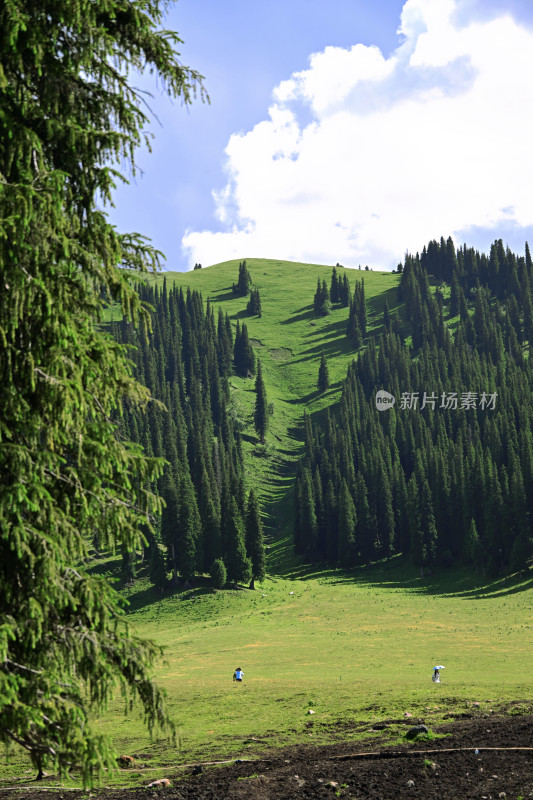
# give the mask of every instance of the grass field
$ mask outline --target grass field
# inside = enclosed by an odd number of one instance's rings
[[[442,590],[446,575],[423,580],[400,563],[350,573],[297,570],[291,575],[271,577],[255,591],[217,592],[195,589],[148,604],[150,593],[132,596],[132,617],[136,630],[167,646],[166,664],[158,668],[159,681],[167,688],[180,730],[182,753],[163,752],[156,746],[157,758],[194,760],[229,753],[245,753],[300,740],[327,741],[333,734],[333,723],[411,715],[440,718],[449,711],[464,711],[467,703],[479,702],[485,710],[524,700],[530,708],[532,683],[527,666],[533,658],[533,621],[531,613],[531,576],[475,585],[464,573],[449,574],[446,592]],[[120,723],[120,739],[129,750],[142,748],[135,720]],[[441,685],[431,682],[431,668],[436,664],[445,664]],[[239,665],[246,673],[243,686],[231,682],[232,672]],[[106,723],[118,733],[115,719]]]
[[[102,731],[111,734],[119,751],[136,756],[145,767],[109,780],[133,783],[182,764],[233,757],[248,758],[269,749],[304,742],[318,744],[364,736],[371,740],[379,734],[370,730],[375,721],[424,718],[429,727],[449,714],[533,711],[532,682],[528,666],[533,658],[532,575],[516,576],[495,582],[475,581],[459,572],[422,579],[398,558],[390,564],[347,573],[337,571],[321,572],[302,567],[268,577],[256,590],[214,592],[202,585],[157,599],[147,583],[139,580],[130,591],[130,619],[136,631],[166,646],[166,659],[157,669],[157,679],[167,690],[170,708],[178,724],[179,742],[175,745],[165,739],[149,739],[136,712],[124,718],[122,700],[98,721]],[[15,760],[1,769],[4,780],[23,776],[27,767],[18,753]],[[431,669],[436,664],[445,664],[441,685],[431,682]],[[244,669],[245,681],[239,686],[230,679],[237,665]],[[393,742],[404,734],[403,724],[389,728]]]

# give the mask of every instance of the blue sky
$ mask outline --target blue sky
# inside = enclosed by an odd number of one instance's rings
[[[449,235],[485,250],[496,235],[521,252],[526,239],[533,243],[533,200],[529,198],[533,175],[530,152],[533,133],[533,8],[529,0],[290,0],[259,3],[241,0],[182,0],[172,6],[165,24],[182,36],[181,61],[203,73],[212,104],[195,103],[187,109],[170,101],[153,85],[151,105],[162,124],[152,122],[153,152],[137,156],[144,174],[117,190],[111,220],[121,229],[146,233],[167,256],[166,269],[187,270],[198,260],[205,266],[230,258],[269,257],[392,269],[407,250],[418,250],[431,238]]]

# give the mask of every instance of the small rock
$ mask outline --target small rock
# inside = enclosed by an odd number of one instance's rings
[[[307,714],[310,715],[315,714],[315,711],[311,709],[308,709]]]
[[[411,716],[413,715],[409,712],[405,712],[404,715],[404,717],[409,718],[413,717]]]
[[[118,764],[124,767],[128,767],[133,766],[134,762],[134,758],[132,756],[126,755],[121,755],[116,759]]]
[[[200,764],[196,765],[195,765],[192,771],[193,776],[194,775],[198,775],[203,773],[203,766]]]
[[[504,793],[503,791],[498,794],[498,798],[501,800],[505,800],[506,796],[507,796],[505,792]]]
[[[332,781],[328,781],[326,784],[326,786],[332,789],[337,789],[339,785],[338,782]]]
[[[414,739],[419,735],[428,733],[428,728],[424,725],[416,725],[409,729],[405,735],[406,739]]]
[[[409,788],[413,788],[415,786],[415,782],[411,779],[412,780],[407,781],[407,785]]]
[[[161,788],[168,787],[170,786],[170,782],[168,778],[162,778],[164,779],[159,779],[154,781],[149,784],[148,784],[147,788]]]
[[[298,776],[300,775],[295,775],[294,778],[299,788],[303,787],[305,785],[306,781],[303,779]]]

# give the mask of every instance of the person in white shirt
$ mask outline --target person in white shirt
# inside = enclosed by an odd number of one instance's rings
[[[238,682],[242,682],[244,674],[241,668],[237,668],[233,676],[233,680]]]

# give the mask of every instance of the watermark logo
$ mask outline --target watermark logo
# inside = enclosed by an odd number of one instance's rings
[[[455,392],[430,393],[425,392],[401,392],[399,406],[399,410],[422,410],[426,408],[433,410],[437,409],[452,410],[463,410],[467,411],[476,409],[487,410],[495,410],[498,394],[494,393],[466,391],[461,393]],[[384,390],[377,390],[375,398],[376,408],[381,411],[392,408],[396,400],[395,396]]]
[[[383,390],[378,390],[376,394],[375,400],[377,409],[381,411],[387,410],[393,406],[395,402],[395,397],[387,391]]]

